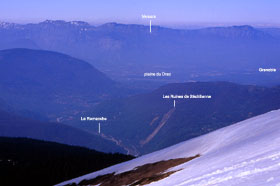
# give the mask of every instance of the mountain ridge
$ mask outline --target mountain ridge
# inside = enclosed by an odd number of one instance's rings
[[[79,58],[89,62],[115,80],[134,80],[143,79],[143,73],[148,72],[169,71],[173,73],[172,77],[165,79],[168,81],[180,81],[199,80],[200,76],[214,77],[219,80],[225,80],[228,74],[254,74],[254,78],[260,78],[257,73],[257,69],[268,65],[278,67],[277,59],[279,58],[278,49],[280,45],[280,38],[277,29],[272,32],[268,30],[246,26],[217,27],[189,30],[167,28],[159,26],[152,26],[152,33],[149,32],[149,27],[144,25],[130,24],[109,23],[97,26],[93,26],[83,22],[75,21],[66,22],[62,21],[47,21],[36,24],[30,24],[11,26],[4,24],[0,29],[0,49],[15,48],[19,47],[55,51]],[[214,74],[222,74],[223,79],[219,76]],[[259,79],[252,82],[259,82]],[[175,60],[177,65],[173,65]]]
[[[24,49],[9,49],[0,51],[0,91],[1,89],[0,97],[6,101],[11,106],[19,110],[33,110],[46,116],[49,115],[54,115],[52,121],[56,120],[56,116],[62,117],[60,115],[72,106],[72,110],[82,110],[87,108],[89,104],[94,104],[102,99],[119,94],[117,90],[119,90],[117,83],[109,78],[104,74],[86,62],[60,53],[48,51]]]
[[[109,119],[102,126],[102,132],[106,135],[111,136],[116,139],[120,140],[130,148],[137,149],[140,154],[148,153],[203,134],[210,132],[214,130],[251,117],[276,109],[280,109],[280,91],[279,86],[271,88],[251,85],[242,85],[226,82],[194,82],[190,83],[179,83],[167,84],[149,93],[132,96],[124,99],[117,99],[105,101],[97,105],[91,110],[91,114],[100,115],[104,115]],[[164,99],[164,95],[210,95],[212,99]],[[84,123],[83,127],[87,130],[95,132],[97,131],[91,127],[89,123]],[[174,100],[176,101],[176,106],[174,109]]]
[[[105,140],[99,136],[91,134],[85,131],[60,123],[54,123],[34,120],[26,118],[7,112],[0,107],[0,136],[5,137],[27,137],[35,139],[55,142],[86,147],[88,148],[105,152],[120,152],[127,153],[123,148],[108,140]]]

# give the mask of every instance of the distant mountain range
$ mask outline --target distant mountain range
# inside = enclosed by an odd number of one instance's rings
[[[242,120],[276,109],[280,109],[280,87],[268,88],[256,86],[242,85],[224,82],[196,82],[192,83],[178,83],[165,85],[150,93],[133,96],[127,98],[108,101],[99,104],[93,109],[85,115],[101,115],[109,119],[102,124],[102,133],[106,136],[119,140],[133,152],[142,154],[154,151],[201,135]],[[164,95],[172,95],[211,95],[211,99],[162,99]],[[86,129],[97,133],[97,129],[92,127],[92,123],[80,125],[77,117],[76,122],[76,126],[80,127],[82,126]],[[174,108],[174,100],[177,101]]]
[[[141,25],[129,25],[113,23],[109,23],[99,26],[92,26],[85,22],[75,21],[70,22],[60,21],[52,21],[48,20],[37,24],[27,24],[23,25],[19,24],[3,23],[0,24],[0,49],[15,48],[19,47],[24,48],[50,50],[64,53],[87,61],[100,69],[111,77],[117,80],[144,80],[143,72],[157,72],[165,71],[172,72],[172,77],[163,79],[166,81],[172,81],[203,80],[207,79],[220,80],[228,80],[242,83],[267,84],[274,84],[279,83],[280,78],[278,74],[273,76],[259,75],[258,70],[260,67],[267,68],[280,68],[279,62],[280,56],[279,52],[280,46],[280,33],[279,29],[260,29],[249,26],[216,27],[191,30],[182,30],[165,28],[157,26],[152,26],[152,33],[149,33],[149,27]]]

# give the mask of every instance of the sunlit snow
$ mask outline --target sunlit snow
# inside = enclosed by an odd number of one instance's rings
[[[162,150],[140,157],[136,159],[101,170],[60,184],[61,185],[74,182],[78,183],[82,180],[87,179],[98,177],[96,176],[114,172],[119,173],[130,170],[138,166],[159,161],[183,157],[189,157],[200,153],[200,157],[169,170],[181,170],[160,181],[151,183],[150,185],[157,186],[167,185],[174,186],[215,186],[224,185],[228,186],[232,185],[245,186],[258,186],[275,185],[280,186],[280,110],[276,110],[235,124],[215,131],[205,135],[186,141]]]

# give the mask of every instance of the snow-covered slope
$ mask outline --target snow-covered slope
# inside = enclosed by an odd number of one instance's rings
[[[210,133],[178,144],[162,150],[146,155],[124,163],[120,164],[68,181],[58,184],[63,185],[75,182],[78,183],[83,180],[95,178],[97,176],[115,172],[117,174],[131,170],[138,166],[159,161],[193,156],[200,154],[201,156],[190,161],[169,169],[168,171],[180,170],[165,178],[149,184],[155,186],[171,185],[169,186],[182,185],[193,186],[220,185],[227,186],[231,185],[246,186],[264,186],[269,185],[280,186],[280,109],[246,120]]]

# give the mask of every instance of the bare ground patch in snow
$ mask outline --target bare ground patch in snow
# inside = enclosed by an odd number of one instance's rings
[[[161,180],[165,178],[178,171],[172,171],[166,172],[167,170],[171,168],[187,162],[200,156],[200,155],[190,157],[173,159],[146,164],[135,168],[133,170],[125,172],[118,174],[112,173],[98,176],[98,177],[91,179],[87,180],[83,180],[79,183],[78,184],[72,183],[74,184],[70,184],[67,186],[78,186],[91,185],[110,186],[115,185],[113,186],[129,185],[133,186],[134,185],[144,185]]]

